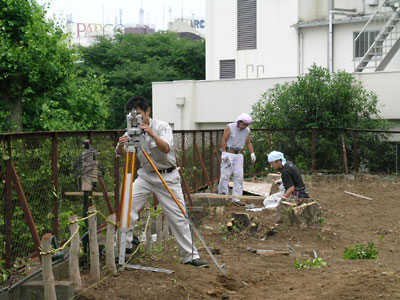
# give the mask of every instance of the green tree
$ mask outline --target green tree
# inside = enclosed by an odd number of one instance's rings
[[[174,33],[159,32],[152,35],[135,35],[131,34],[117,35],[113,38],[99,37],[97,43],[88,47],[81,47],[83,62],[81,66],[82,70],[91,69],[98,75],[104,75],[107,80],[107,94],[110,100],[110,116],[107,122],[107,128],[112,129],[125,127],[125,118],[124,105],[128,98],[134,95],[141,95],[152,101],[152,82],[178,80],[205,79],[205,54],[204,43],[180,38]]]
[[[330,74],[326,68],[319,67],[314,64],[305,76],[300,76],[294,81],[278,85],[264,93],[259,101],[253,105],[253,115],[255,122],[254,128],[294,129],[321,128],[347,128],[370,129],[388,129],[391,125],[379,116],[378,99],[376,94],[365,90],[360,82],[355,79],[353,75],[342,71]],[[273,144],[274,150],[280,150],[296,161],[297,165],[304,169],[311,166],[311,133],[307,131],[283,131],[275,132],[273,136]],[[317,160],[319,168],[341,168],[342,164],[341,143],[338,132],[333,131],[319,132],[317,138]],[[361,150],[363,144],[379,147],[376,140],[376,135],[366,134],[358,141]],[[371,162],[371,157],[364,156],[363,158]],[[385,137],[381,135],[378,140],[384,141]],[[259,143],[266,143],[261,138]],[[352,143],[346,141],[350,148]]]
[[[0,0],[0,93],[1,105],[0,109],[1,131],[28,131],[60,128],[63,124],[56,124],[62,109],[67,109],[62,112],[71,116],[82,111],[71,111],[72,107],[81,108],[96,102],[96,106],[90,109],[96,113],[95,107],[102,106],[107,103],[106,97],[92,91],[95,87],[102,91],[103,79],[97,79],[89,72],[83,75],[78,74],[76,63],[78,57],[74,49],[67,46],[68,37],[54,21],[45,19],[45,9],[37,4],[36,1],[16,0]],[[43,116],[43,109],[54,107],[58,108],[58,114],[51,113],[56,119],[49,120],[50,115],[47,111]],[[85,121],[80,114],[73,117],[80,120],[82,125]],[[90,122],[94,127],[100,123]],[[81,101],[90,102],[77,105]],[[97,114],[99,118],[108,116]],[[86,98],[78,98],[86,94]],[[46,121],[46,124],[42,124],[42,119]],[[91,114],[91,118],[97,117]],[[75,101],[75,105],[70,103]]]

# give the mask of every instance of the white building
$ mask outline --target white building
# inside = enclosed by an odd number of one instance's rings
[[[397,122],[396,129],[400,130],[400,102],[397,95],[396,85],[400,80],[400,0],[213,0],[206,0],[206,81],[189,81],[153,83],[153,111],[155,117],[169,122],[177,129],[197,129],[222,128],[242,112],[251,112],[251,107],[265,91],[278,83],[295,80],[298,75],[304,74],[313,63],[328,68],[332,71],[341,70],[354,73],[367,90],[377,92],[380,102],[381,117]]]

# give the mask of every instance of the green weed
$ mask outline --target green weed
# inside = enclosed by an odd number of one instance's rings
[[[297,269],[308,269],[326,267],[327,265],[328,264],[321,259],[322,258],[306,259],[302,259],[302,262],[296,258],[294,262],[294,268]]]
[[[375,259],[377,255],[379,252],[374,249],[374,243],[370,242],[369,241],[368,246],[361,245],[359,241],[357,241],[357,244],[353,247],[351,246],[348,248],[345,247],[344,254],[342,257],[344,259]]]

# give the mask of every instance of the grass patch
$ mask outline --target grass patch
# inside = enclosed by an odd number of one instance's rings
[[[341,257],[344,259],[374,259],[378,256],[377,255],[379,252],[374,249],[375,248],[374,243],[370,242],[369,242],[367,246],[362,245],[358,240],[357,244],[348,248],[345,248],[344,253],[345,254]]]

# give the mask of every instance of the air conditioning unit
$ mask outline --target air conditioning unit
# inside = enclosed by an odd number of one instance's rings
[[[377,6],[379,1],[380,0],[365,0],[365,3],[370,6]]]

